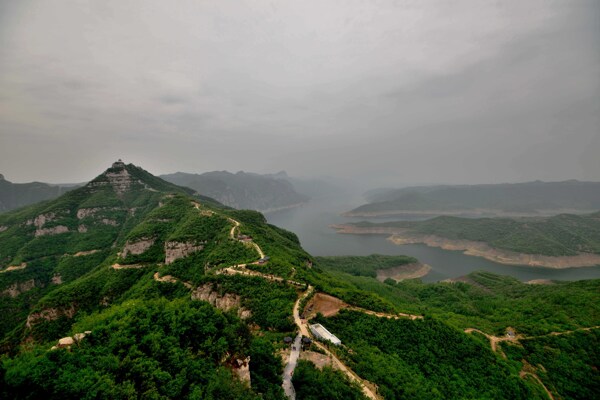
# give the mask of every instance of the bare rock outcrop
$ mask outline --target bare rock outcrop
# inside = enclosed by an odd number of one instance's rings
[[[1,227],[0,225],[0,233],[6,231],[8,228],[8,226],[6,226],[2,225]]]
[[[63,283],[62,278],[60,274],[56,274],[52,276],[51,282],[54,284],[59,285]]]
[[[101,210],[101,208],[97,207],[95,208],[82,208],[77,210],[77,218],[80,220],[87,217],[92,216],[94,216],[97,212]]]
[[[35,287],[35,282],[33,278],[24,282],[20,282],[12,284],[6,289],[0,293],[0,295],[4,296],[8,296],[14,298],[25,292],[29,291]]]
[[[27,221],[27,225],[33,224],[37,228],[41,228],[48,222],[50,222],[56,219],[56,214],[52,212],[48,212],[50,213],[42,214],[38,215],[35,219],[31,221],[31,220]]]
[[[83,225],[79,225],[78,228],[78,232],[81,233],[86,233],[88,230],[87,226]]]
[[[165,242],[165,264],[170,264],[179,259],[186,257],[190,254],[201,250],[204,248],[204,244],[199,244],[192,242],[180,242],[172,241],[170,242]]]
[[[133,182],[133,180],[126,168],[123,168],[118,171],[114,172],[108,172],[105,174],[114,191],[118,194],[122,194],[129,190]]]
[[[44,309],[38,312],[34,312],[27,317],[26,323],[26,327],[30,328],[35,325],[42,320],[48,321],[52,321],[64,316],[68,318],[72,318],[76,312],[75,306],[73,304],[68,308],[50,308]]]
[[[137,255],[142,254],[150,248],[155,242],[156,238],[143,238],[137,241],[133,242],[127,241],[121,253],[121,258],[125,258],[129,255]]]
[[[47,228],[40,228],[36,229],[35,233],[35,237],[50,235],[55,235],[69,232],[69,231],[68,227],[62,225],[58,225],[58,226]]]
[[[235,359],[233,363],[233,370],[240,381],[245,384],[249,387],[251,386],[250,361],[250,356],[243,359]]]
[[[238,316],[244,320],[252,316],[251,311],[241,307],[241,297],[235,294],[227,293],[221,295],[218,291],[214,290],[212,284],[208,283],[195,289],[191,295],[191,300],[197,300],[206,301],[215,307],[224,311],[228,311],[238,308]]]
[[[86,331],[83,333],[77,333],[72,336],[64,337],[60,339],[59,340],[57,344],[51,348],[51,350],[55,350],[61,348],[69,348],[73,345],[80,342],[81,341],[88,335],[92,333],[92,331]]]

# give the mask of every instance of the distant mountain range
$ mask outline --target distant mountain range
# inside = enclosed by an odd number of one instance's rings
[[[201,174],[196,174],[179,172],[161,176],[162,179],[175,184],[191,188],[201,194],[215,199],[228,206],[239,209],[250,209],[265,212],[288,208],[307,202],[309,197],[297,192],[289,181],[287,175],[284,171],[277,174],[265,175],[240,171],[234,174],[226,171],[214,171]]]
[[[600,209],[600,183],[571,180],[559,182],[543,182],[539,181],[511,184],[447,185],[411,187],[370,192],[369,203],[356,208],[345,214],[348,216],[381,216],[402,214],[451,215],[471,214],[485,216],[520,215],[547,215],[565,212],[588,212]]]
[[[55,198],[78,186],[63,184],[53,185],[41,182],[21,183],[13,183],[7,180],[0,173],[0,212],[8,211],[17,208],[38,202]]]
[[[180,186],[188,187],[200,194],[215,199],[221,203],[230,207],[240,209],[249,209],[266,212],[279,210],[296,206],[309,200],[309,196],[298,193],[295,189],[296,185],[311,195],[318,192],[326,191],[330,188],[323,182],[316,180],[306,181],[289,177],[285,172],[264,175],[247,172],[232,173],[225,171],[214,171],[200,174],[178,172],[161,176],[162,179]],[[6,212],[20,207],[55,198],[84,184],[49,184],[40,182],[24,183],[13,183],[6,180],[0,174],[0,212]]]

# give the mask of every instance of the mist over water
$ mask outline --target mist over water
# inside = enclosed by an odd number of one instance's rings
[[[478,270],[483,270],[503,275],[508,275],[523,281],[538,279],[565,280],[576,280],[600,278],[600,266],[581,268],[557,269],[506,265],[493,262],[480,257],[468,256],[459,251],[449,251],[420,244],[410,245],[396,245],[387,240],[388,235],[360,235],[338,234],[330,225],[369,219],[367,218],[347,218],[339,215],[361,202],[359,198],[330,196],[325,198],[315,199],[300,207],[266,215],[268,222],[296,233],[300,239],[303,248],[313,255],[318,256],[356,255],[363,256],[372,254],[399,255],[409,255],[432,267],[430,273],[421,279],[426,282],[434,282],[450,278],[456,278]],[[380,218],[372,221],[382,222]]]

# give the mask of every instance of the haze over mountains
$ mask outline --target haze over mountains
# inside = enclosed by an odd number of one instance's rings
[[[276,174],[259,174],[241,171],[234,174],[226,171],[214,171],[200,174],[178,172],[173,174],[162,175],[161,178],[178,185],[188,187],[201,194],[215,199],[225,205],[239,209],[250,209],[265,212],[274,211],[296,206],[306,202],[313,195],[318,196],[333,190],[332,185],[320,180],[304,180],[290,177],[283,171]],[[7,211],[44,200],[56,198],[67,191],[82,185],[55,185],[38,182],[15,184],[0,178],[0,212]],[[299,187],[311,196],[296,191],[295,186]]]
[[[266,212],[296,206],[308,201],[308,196],[297,193],[284,171],[278,174],[264,175],[240,171],[234,174],[226,171],[214,171],[201,174],[193,174],[180,172],[159,176],[163,179],[181,186],[189,187],[204,195],[211,197],[228,206],[238,209],[251,209]]]
[[[369,197],[370,202],[345,213],[349,216],[379,216],[403,214],[448,215],[533,215],[556,214],[569,211],[590,212],[600,209],[600,182],[582,182],[574,180],[558,182],[543,182],[539,181],[509,184],[456,185],[421,186],[386,190],[372,191]]]
[[[6,211],[45,200],[56,198],[69,190],[73,189],[74,185],[52,185],[40,182],[22,183],[13,183],[7,180],[0,173],[0,212]]]

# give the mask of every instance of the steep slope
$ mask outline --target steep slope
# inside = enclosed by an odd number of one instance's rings
[[[600,209],[600,182],[583,182],[571,180],[562,182],[543,182],[539,181],[514,184],[454,185],[412,187],[374,192],[369,198],[370,202],[345,213],[350,216],[389,215],[404,213],[419,213],[435,215],[452,214],[520,215],[553,214],[578,210],[584,212]]]
[[[15,358],[0,364],[0,398],[26,398],[43,393],[53,398],[80,398],[95,390],[104,398],[128,397],[133,393],[172,398],[257,398],[257,392],[274,399],[282,396],[280,372],[281,363],[270,341],[251,337],[249,328],[288,331],[294,328],[290,312],[297,295],[294,286],[269,282],[254,276],[227,276],[220,272],[223,268],[254,263],[253,267],[287,276],[304,267],[311,257],[300,248],[296,236],[267,224],[263,216],[256,212],[231,210],[210,199],[193,196],[194,191],[164,181],[133,165],[117,162],[87,185],[54,200],[0,215],[0,334],[3,352],[13,354]],[[49,350],[63,336],[72,352]],[[262,361],[262,366],[251,372],[247,369],[249,356]],[[265,253],[269,254],[268,262],[256,263]],[[96,366],[93,370],[86,369],[91,358]],[[46,375],[41,369],[65,373]],[[104,383],[92,390],[88,382]],[[18,347],[29,342],[27,350]],[[166,349],[172,357],[165,360]],[[110,366],[119,364],[118,372]]]
[[[214,171],[201,174],[192,174],[179,172],[160,176],[165,180],[176,184],[189,187],[204,195],[215,199],[228,206],[239,209],[250,209],[264,212],[294,206],[307,201],[307,197],[296,192],[292,184],[276,175],[261,175],[252,173],[240,172],[233,174],[226,171]]]
[[[22,183],[13,183],[7,180],[0,173],[0,212],[10,211],[11,210],[38,202],[53,199],[76,187],[69,185],[52,185],[40,182]]]

